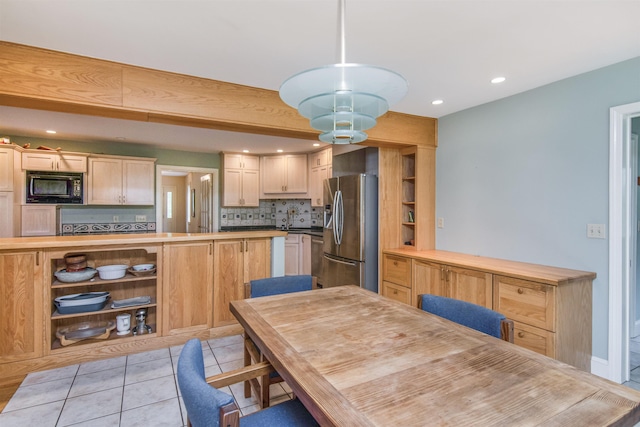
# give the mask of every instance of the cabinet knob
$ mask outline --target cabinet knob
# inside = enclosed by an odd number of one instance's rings
[[[517,334],[519,338],[524,338],[525,335],[524,332],[518,332],[518,334]]]
[[[525,291],[521,288],[518,288],[517,292],[519,293],[517,294],[523,294],[524,292]]]
[[[395,260],[393,263],[394,266],[397,266],[398,264],[397,260],[396,262]]]
[[[394,295],[397,295],[398,292],[395,288],[393,291]]]

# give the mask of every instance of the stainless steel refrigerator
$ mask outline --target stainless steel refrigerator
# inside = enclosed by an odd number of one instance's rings
[[[324,183],[324,244],[322,286],[327,287],[353,284],[378,293],[378,181],[377,176],[362,174],[327,179]]]

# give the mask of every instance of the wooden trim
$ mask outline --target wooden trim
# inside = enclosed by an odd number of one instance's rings
[[[123,64],[2,41],[0,45],[0,104],[19,107],[88,115],[200,127],[231,131],[315,140],[319,132],[311,128],[309,122],[281,100],[276,91]],[[364,145],[377,146],[436,146],[437,119],[394,112],[389,112],[378,119],[377,125],[368,132],[369,137]]]
[[[237,369],[212,376],[206,378],[206,382],[213,387],[217,389],[227,386],[245,381],[254,378],[260,377],[268,374],[274,371],[274,369],[268,361],[264,361],[253,364]]]

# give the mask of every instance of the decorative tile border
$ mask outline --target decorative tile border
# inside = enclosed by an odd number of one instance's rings
[[[156,231],[156,222],[140,223],[132,222],[134,223],[88,223],[62,224],[62,235],[89,234],[101,234],[124,233],[131,233],[152,232]]]

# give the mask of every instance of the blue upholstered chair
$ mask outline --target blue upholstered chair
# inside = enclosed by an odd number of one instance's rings
[[[289,276],[275,277],[253,280],[245,285],[245,298],[253,298],[290,293],[313,290],[317,287],[316,278],[310,275],[291,275]],[[250,398],[252,388],[260,400],[261,409],[269,406],[270,396],[269,387],[272,384],[284,381],[276,371],[264,376],[259,380],[254,378],[245,382],[245,397]],[[244,356],[246,365],[253,363],[257,363],[266,360],[249,337],[245,336]]]
[[[189,426],[198,427],[256,426],[260,427],[283,426],[314,426],[318,425],[299,400],[290,400],[240,418],[239,411],[232,396],[215,388],[206,381],[210,380],[211,384],[228,385],[239,381],[233,379],[253,369],[259,376],[263,368],[247,367],[228,373],[222,374],[206,379],[204,367],[201,343],[196,339],[191,339],[185,344],[180,355],[178,363],[178,380],[180,389],[187,412]],[[264,366],[271,368],[266,362]]]
[[[249,282],[249,285],[245,292],[245,298],[252,298],[275,295],[312,290],[314,287],[315,277],[308,275],[291,275],[289,276],[275,277],[253,280]]]
[[[513,321],[508,319],[503,315],[497,312],[482,306],[460,300],[427,294],[419,295],[419,308],[430,313],[434,314],[457,323],[506,341],[513,342]]]

